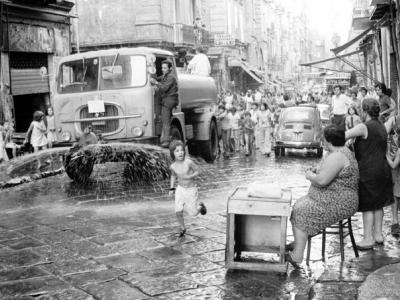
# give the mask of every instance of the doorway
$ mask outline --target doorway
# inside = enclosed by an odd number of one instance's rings
[[[30,94],[13,96],[14,103],[15,119],[15,128],[16,132],[25,132],[28,130],[29,126],[33,119],[33,115],[34,111],[39,110],[46,113],[47,107],[49,103],[49,93],[42,93],[38,94]]]

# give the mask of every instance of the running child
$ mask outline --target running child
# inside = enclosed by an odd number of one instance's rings
[[[169,195],[173,195],[175,191],[175,209],[176,215],[180,228],[179,237],[183,237],[187,231],[184,222],[183,212],[185,209],[187,213],[192,216],[197,216],[199,213],[204,215],[208,212],[204,203],[198,201],[198,189],[194,180],[199,174],[199,167],[190,159],[186,157],[185,147],[183,142],[179,140],[173,140],[170,145],[170,154],[173,161],[172,165],[170,166],[171,174],[170,188]],[[176,181],[178,181],[176,188],[175,187]]]

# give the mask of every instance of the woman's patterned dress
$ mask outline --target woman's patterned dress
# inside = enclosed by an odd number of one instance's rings
[[[346,147],[339,151],[346,156],[350,164],[346,167],[342,169],[329,185],[322,187],[312,184],[307,195],[297,200],[292,209],[291,221],[293,226],[298,228],[313,236],[323,229],[339,221],[350,217],[357,212],[358,206],[358,186],[359,176],[358,165],[353,153]]]

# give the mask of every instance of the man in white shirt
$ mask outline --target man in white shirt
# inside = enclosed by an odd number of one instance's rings
[[[348,110],[352,103],[350,97],[349,99],[346,95],[342,94],[340,86],[335,86],[334,89],[334,94],[332,98],[332,110],[333,118],[332,123],[337,126],[344,131],[345,131],[345,121]]]
[[[193,58],[189,63],[188,68],[190,74],[204,76],[210,76],[211,70],[211,66],[208,58],[204,53],[204,49],[200,47],[196,49],[196,54]]]

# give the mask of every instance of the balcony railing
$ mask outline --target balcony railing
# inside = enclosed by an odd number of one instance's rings
[[[203,28],[200,28],[179,23],[175,23],[177,24],[173,24],[174,32],[174,41],[175,45],[180,46],[178,45],[185,46],[193,46],[208,45],[210,41],[210,36],[208,31]]]
[[[353,11],[353,18],[362,18],[369,17],[371,12],[370,11],[369,9],[363,8],[355,8]]]

